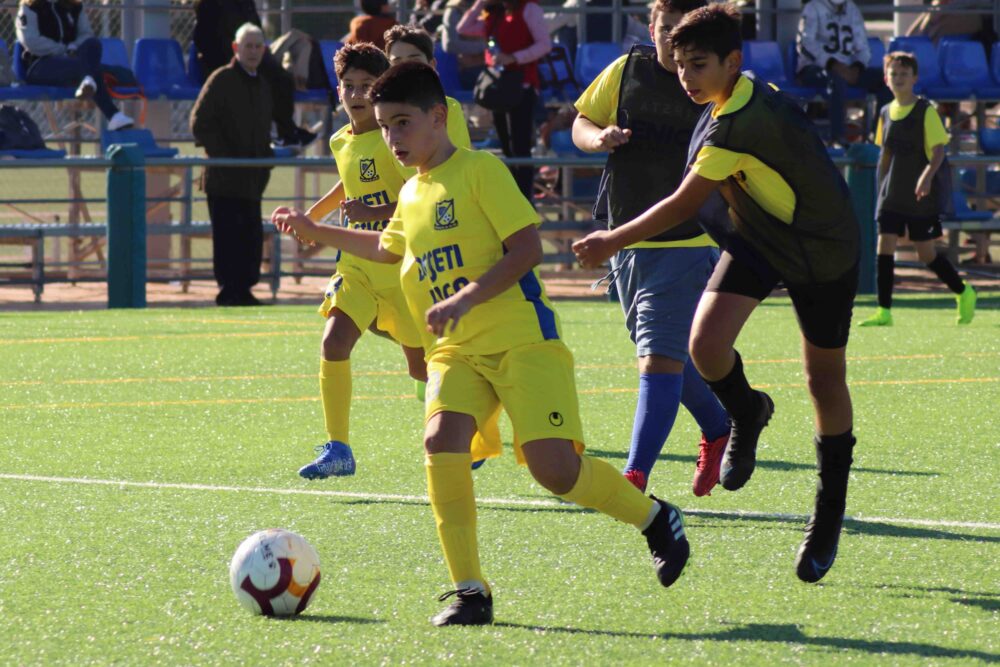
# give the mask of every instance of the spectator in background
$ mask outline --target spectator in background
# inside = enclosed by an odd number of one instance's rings
[[[360,4],[363,14],[355,17],[351,20],[349,33],[344,41],[348,44],[354,44],[364,42],[373,43],[380,51],[385,49],[384,32],[398,23],[395,17],[395,5],[387,0],[361,0]]]
[[[466,12],[457,26],[458,33],[466,36],[486,38],[492,44],[493,54],[488,47],[485,57],[488,65],[520,70],[524,73],[524,91],[518,104],[510,111],[493,113],[493,119],[503,153],[506,157],[530,157],[535,137],[535,110],[540,82],[536,62],[547,55],[552,48],[548,27],[542,10],[535,0],[505,0],[498,2],[476,0]],[[532,201],[534,169],[528,166],[512,168],[513,175],[525,197]]]
[[[936,44],[944,37],[962,35],[969,35],[989,48],[996,36],[992,28],[990,12],[993,5],[992,0],[932,0],[931,7],[946,8],[936,12],[925,12],[920,14],[906,32],[906,36],[926,36]],[[971,14],[950,12],[954,9],[968,10],[973,9],[985,10],[984,14]]]
[[[16,36],[23,49],[22,60],[26,83],[40,85],[76,87],[76,97],[80,99],[92,98],[108,122],[108,130],[120,130],[132,125],[134,120],[116,108],[104,81],[103,73],[107,71],[116,75],[119,81],[135,80],[130,71],[101,65],[102,44],[95,36],[86,13],[80,0],[21,0],[17,17]]]
[[[248,23],[259,28],[262,24],[254,0],[195,0],[195,23],[193,39],[202,71],[207,78],[218,69],[229,64],[233,57],[233,36],[241,26]],[[265,46],[264,55],[257,69],[268,82],[272,97],[271,105],[277,136],[275,147],[302,148],[316,138],[315,134],[297,126],[293,119],[295,83],[293,76],[285,71]]]
[[[263,33],[255,24],[245,23],[237,30],[233,48],[235,56],[230,64],[216,70],[209,76],[191,112],[190,127],[197,144],[203,146],[209,158],[255,158],[273,156],[270,142],[273,96],[269,80],[258,71],[266,50]],[[202,185],[206,193],[213,236],[213,270],[220,289],[215,302],[223,306],[241,306],[262,305],[249,290],[259,281],[263,238],[261,205],[263,193],[269,179],[269,168],[237,168],[207,167]]]
[[[892,99],[879,70],[869,69],[870,49],[863,17],[854,0],[812,0],[803,7],[796,42],[798,58],[797,79],[799,85],[821,87],[827,90],[831,143],[846,144],[844,102],[848,86],[855,86],[877,94],[879,108]]]
[[[463,15],[471,6],[471,0],[449,0],[446,5],[442,24],[439,30],[441,47],[444,52],[456,56],[459,64],[459,81],[462,88],[471,89],[485,64],[484,53],[486,46],[486,41],[480,37],[470,37],[462,35],[458,32],[457,27]]]
[[[561,30],[568,40],[562,41],[575,54],[578,19],[583,15],[586,33],[586,42],[611,42],[613,33],[612,28],[611,13],[593,13],[581,14],[562,12],[546,12],[545,18],[549,25],[550,33],[554,35]],[[616,18],[620,21],[623,52],[627,52],[633,44],[649,42],[648,28],[636,14],[622,14]],[[585,6],[592,8],[601,7],[610,9],[612,4],[611,0],[565,0],[561,7],[570,8]],[[622,6],[629,6],[628,0],[622,0]],[[590,82],[581,82],[584,86]]]

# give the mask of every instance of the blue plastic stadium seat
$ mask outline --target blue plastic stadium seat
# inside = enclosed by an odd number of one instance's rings
[[[780,46],[776,41],[746,41],[743,45],[744,70],[751,70],[757,78],[765,82],[770,83],[792,96],[808,100],[819,94],[817,89],[797,85],[789,75],[786,69]]]
[[[588,86],[606,67],[623,54],[621,45],[617,43],[605,42],[590,42],[578,45],[575,62],[575,73],[577,81],[584,86]]]
[[[325,69],[332,88],[336,91],[338,84],[333,62],[334,57],[337,51],[343,46],[342,42],[334,40],[320,40],[320,46]]]
[[[463,103],[471,103],[473,98],[472,90],[463,89],[460,84],[458,59],[455,55],[444,52],[439,45],[435,45],[434,54],[438,74],[446,94]]]
[[[538,68],[543,98],[570,102],[574,102],[581,92],[579,84],[576,80],[569,54],[566,46],[558,43],[553,43],[552,49],[547,57],[538,63]]]
[[[1000,155],[1000,128],[981,128],[979,131],[979,144],[984,153],[988,155]]]
[[[959,168],[960,182],[966,192],[975,192],[977,189],[977,181],[978,179],[977,170],[973,168]],[[992,169],[985,172],[985,193],[992,196],[1000,195],[1000,171]]]
[[[550,148],[559,156],[566,157],[587,156],[588,154],[580,150],[574,143],[572,139],[572,129],[553,131],[550,136]]]
[[[19,82],[12,89],[17,92],[16,97],[11,97],[7,99],[32,100],[50,100],[73,99],[75,92],[73,88],[54,86],[37,85],[25,83],[25,72],[22,66],[21,57],[23,49],[19,42],[15,42],[11,59],[14,73]]]
[[[917,93],[935,99],[964,99],[971,95],[972,89],[949,86],[942,75],[938,50],[929,38],[920,36],[904,37],[900,36],[892,39],[889,46],[889,51],[904,51],[912,53],[917,58],[919,70],[917,83],[914,88]]]
[[[121,39],[112,37],[102,37],[100,40],[102,47],[102,52],[101,63],[107,65],[123,67],[129,69],[130,67],[127,51],[124,43]]]
[[[58,159],[66,156],[66,150],[43,148],[41,149],[34,149],[28,150],[22,149],[0,150],[0,157],[12,157],[16,159]]]
[[[883,70],[883,60],[886,53],[886,47],[882,39],[878,37],[868,37],[868,41],[870,50],[870,57],[867,66],[870,69]]]
[[[158,146],[151,131],[147,129],[135,128],[115,131],[101,130],[101,141],[102,153],[106,153],[109,146],[113,144],[138,144],[145,157],[175,157],[180,150],[176,148]]]
[[[992,45],[990,60],[990,69],[993,82],[1000,86],[1000,40]]]
[[[133,70],[149,99],[154,99],[162,96],[172,100],[192,100],[197,98],[200,87],[191,85],[185,66],[180,45],[174,39],[154,38],[141,38],[136,41],[133,56]]]
[[[992,211],[975,211],[969,208],[967,198],[965,194],[959,190],[953,190],[954,220],[967,221],[984,221],[992,219],[993,215]]]
[[[949,41],[941,50],[941,66],[944,78],[949,85],[963,89],[968,88],[971,94],[980,100],[1000,99],[1000,86],[992,80],[984,48],[979,41]]]
[[[798,55],[795,42],[791,41],[785,47],[784,57],[785,67],[790,86],[786,91],[803,99],[809,100],[821,96],[825,95],[825,90],[819,87],[809,87],[799,85],[796,81]],[[744,69],[748,69],[746,62],[744,62]],[[746,54],[746,48],[743,53]]]

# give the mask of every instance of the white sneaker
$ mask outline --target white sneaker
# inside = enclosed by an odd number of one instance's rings
[[[108,122],[108,131],[115,131],[125,129],[133,125],[135,120],[118,110]]]
[[[97,87],[96,81],[89,74],[83,78],[75,92],[75,97],[78,99],[91,99],[94,95],[96,93]]]

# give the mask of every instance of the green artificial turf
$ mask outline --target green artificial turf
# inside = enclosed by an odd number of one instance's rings
[[[693,556],[682,578],[668,591],[657,585],[643,539],[633,528],[560,502],[535,484],[509,452],[475,472],[482,565],[494,588],[496,625],[486,628],[433,628],[427,620],[443,606],[435,598],[450,588],[426,498],[421,442],[422,413],[400,351],[387,341],[366,335],[356,350],[351,435],[359,469],[356,477],[307,482],[295,474],[324,440],[317,382],[321,322],[310,307],[0,314],[0,526],[0,664],[277,664],[529,664],[554,665],[771,664],[971,664],[1000,662],[1000,314],[996,299],[984,294],[974,324],[957,328],[950,296],[900,297],[892,329],[854,329],[848,351],[858,439],[845,528],[836,565],[818,586],[798,582],[792,565],[814,489],[812,408],[803,383],[798,329],[787,299],[773,299],[756,311],[738,344],[752,384],[769,389],[778,410],[761,440],[758,469],[745,489],[695,499],[690,490],[699,433],[683,409],[651,478],[649,490],[685,508]],[[637,384],[632,349],[617,304],[559,302],[565,337],[575,355],[581,408],[590,451],[620,468],[627,454]],[[307,612],[293,621],[252,617],[237,604],[228,583],[228,559],[245,536],[267,527],[284,527],[304,535],[320,553],[323,580]],[[868,315],[874,304],[861,300],[854,319]]]

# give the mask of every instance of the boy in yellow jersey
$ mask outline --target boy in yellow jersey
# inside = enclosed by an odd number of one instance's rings
[[[400,161],[419,171],[403,188],[395,215],[384,233],[319,226],[296,210],[272,218],[279,229],[377,261],[401,264],[402,287],[412,314],[427,324],[422,334],[428,362],[425,445],[429,496],[445,558],[454,587],[439,600],[455,599],[431,621],[436,625],[483,625],[493,621],[493,604],[489,585],[481,572],[476,533],[476,511],[470,463],[474,458],[498,456],[501,450],[496,420],[502,407],[513,423],[515,455],[543,487],[567,500],[602,512],[643,530],[662,586],[674,584],[690,554],[680,509],[660,500],[646,497],[605,462],[584,455],[571,354],[561,339],[559,322],[535,270],[542,257],[537,215],[519,190],[508,169],[492,154],[455,148],[447,137],[447,108],[441,83],[431,67],[414,62],[395,66],[377,81],[370,94],[385,138]]]
[[[892,326],[891,312],[894,277],[894,254],[899,236],[905,233],[913,243],[920,258],[956,296],[958,308],[957,324],[970,324],[974,316],[977,295],[973,287],[962,280],[947,256],[936,252],[934,241],[942,236],[941,216],[949,208],[951,192],[944,152],[950,139],[937,112],[927,100],[914,94],[913,89],[918,77],[918,62],[911,53],[893,52],[884,57],[885,80],[895,99],[881,109],[876,134],[876,144],[882,147],[878,169],[879,191],[876,215],[879,226],[877,266],[878,309],[876,313],[861,322],[859,326]]]
[[[702,434],[692,488],[695,496],[706,496],[718,482],[720,463],[729,435],[728,416],[693,366],[688,355],[688,339],[697,303],[719,258],[719,250],[695,218],[670,231],[626,248],[612,257],[612,275],[638,361],[639,388],[628,458],[622,474],[641,490],[646,490],[648,478],[672,429],[681,403],[696,420]],[[586,153],[608,152],[598,203],[605,198],[608,227],[613,230],[671,193],[680,183],[685,172],[687,145],[704,107],[689,99],[678,79],[666,40],[671,30],[687,12],[706,5],[706,0],[655,0],[650,15],[649,34],[655,46],[637,45],[602,71],[574,104],[579,112],[573,124],[573,142]]]
[[[618,250],[690,219],[717,188],[729,205],[731,222],[710,231],[718,236],[724,252],[699,303],[692,327],[689,351],[697,369],[732,417],[731,432],[719,478],[725,490],[739,490],[753,474],[758,437],[775,411],[770,396],[750,387],[734,344],[748,317],[781,281],[787,287],[800,327],[807,385],[815,410],[818,481],[814,509],[796,558],[796,573],[803,582],[818,582],[834,564],[841,530],[854,443],[852,404],[846,380],[846,348],[858,275],[859,229],[843,177],[832,162],[815,129],[794,101],[762,82],[741,73],[742,47],[739,13],[733,6],[719,3],[689,12],[670,33],[669,42],[682,84],[693,101],[708,104],[691,138],[688,172],[674,194],[615,230],[595,232],[572,246],[583,266],[597,266]]]
[[[410,25],[397,24],[384,32],[385,52],[391,65],[407,62],[417,62],[427,64],[436,69],[437,65],[434,56],[434,39],[423,29]],[[454,146],[462,148],[472,148],[466,120],[460,103],[452,97],[446,97],[448,112],[448,134]]]

